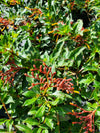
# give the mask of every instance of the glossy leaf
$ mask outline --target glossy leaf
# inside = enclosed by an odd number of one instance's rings
[[[42,117],[44,115],[45,111],[45,105],[42,105],[37,111],[35,117]]]

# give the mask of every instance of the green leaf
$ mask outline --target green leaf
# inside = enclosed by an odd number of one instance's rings
[[[42,117],[44,115],[45,111],[45,105],[42,105],[38,110],[36,113],[35,117]]]
[[[68,95],[70,94],[65,94],[67,98],[72,99],[72,96]]]
[[[37,132],[37,133],[41,133],[42,129],[40,127]]]
[[[99,100],[99,96],[97,95],[98,89],[99,88],[95,88],[92,94],[94,100],[95,99],[97,102]]]
[[[99,69],[97,69],[98,74],[100,77],[100,67]]]
[[[82,56],[84,55],[80,54],[77,58],[76,62],[78,67],[79,67],[82,61],[83,56],[82,58]]]
[[[31,91],[27,91],[23,93],[23,95],[30,98],[31,97],[35,96],[37,94],[35,92],[30,90]]]
[[[34,82],[33,81],[33,78],[30,77],[26,77],[26,80],[30,83]],[[25,61],[23,61],[24,63],[25,63]],[[30,74],[29,76],[31,76]],[[22,64],[23,64],[23,63],[22,62]],[[24,64],[24,65],[25,65],[25,64]]]
[[[7,129],[0,129],[0,133],[13,133],[13,130],[12,132],[8,132]]]
[[[28,118],[22,122],[27,123],[33,125],[39,125],[39,124],[38,120],[30,118]]]
[[[94,86],[93,84],[94,87],[99,88],[100,86],[100,82],[96,80],[94,80]]]
[[[14,103],[13,97],[11,96],[7,96],[7,98],[5,104]]]
[[[39,97],[34,97],[34,98],[26,100],[24,104],[23,105],[23,106],[27,106],[33,104],[38,98]]]
[[[47,40],[51,38],[49,36],[45,36],[42,40]]]
[[[0,105],[0,109],[2,109],[2,106],[4,105]]]
[[[37,111],[32,109],[28,112],[28,115],[35,115]]]
[[[5,54],[5,57],[3,61],[3,64],[6,64],[9,60],[10,55],[8,54],[9,53]]]
[[[57,98],[53,101],[49,103],[54,106],[58,104],[60,100],[61,99]]]
[[[39,128],[34,128],[32,133],[37,133],[38,129]]]
[[[79,83],[82,84],[82,83],[85,84],[89,85],[90,83],[94,81],[94,77],[90,72],[85,78],[81,79]],[[87,79],[87,77],[88,77],[88,78]]]
[[[27,30],[29,27],[25,25],[20,27],[24,30]]]
[[[58,40],[57,44],[58,44],[67,40],[68,40],[68,35],[67,37],[63,37]]]
[[[55,131],[55,133],[59,133],[59,126],[56,126]]]
[[[45,121],[46,121],[46,125],[51,128],[51,131],[53,129],[54,125],[54,124],[51,118],[46,118]]]
[[[48,129],[48,127],[44,124],[38,126],[42,129]]]
[[[77,20],[76,24],[77,22],[77,28],[76,26],[75,33],[77,34],[84,35],[82,34],[83,32],[81,30],[83,26],[83,21],[81,19]]]
[[[41,132],[43,133],[48,133],[50,132],[46,129]]]
[[[25,125],[21,124],[17,125],[15,125],[19,130],[24,132],[25,133],[31,133],[32,131],[32,129],[31,129]]]
[[[94,66],[86,66],[83,71],[83,72],[88,71],[97,71],[99,69]]]
[[[7,120],[8,119],[2,118],[4,119],[0,119],[0,125],[4,124]]]
[[[75,59],[83,52],[81,51],[85,51],[83,50],[87,48],[85,47],[81,46],[83,47],[79,47],[73,50],[70,54],[69,59],[74,59],[75,57]]]
[[[64,41],[59,43],[58,43],[53,52],[53,55],[51,56],[53,56],[55,60],[59,57],[62,51],[64,45]]]
[[[99,117],[100,115],[100,111],[97,111],[96,113]]]
[[[49,12],[51,9],[51,2],[53,1],[49,0],[48,0],[48,4]]]
[[[66,95],[61,91],[55,91],[55,92],[50,95],[52,95],[58,98],[62,98],[61,99]]]
[[[13,124],[13,120],[9,119],[11,120],[7,120],[6,125],[6,126],[9,131],[10,132],[11,132]]]

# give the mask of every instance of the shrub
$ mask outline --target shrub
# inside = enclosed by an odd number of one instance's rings
[[[0,132],[19,133],[84,133],[98,133],[100,130],[100,93],[100,49],[100,41],[99,37],[100,33],[100,14],[99,10],[100,6],[100,2],[97,0],[84,0],[80,1],[76,0],[58,0],[60,1],[52,0],[34,0],[2,0],[0,3],[0,107],[1,111],[0,120],[0,125],[4,125],[4,129],[0,129]]]

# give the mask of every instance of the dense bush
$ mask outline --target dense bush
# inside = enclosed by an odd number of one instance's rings
[[[0,3],[0,125],[4,125],[4,129],[0,129],[0,132],[8,133],[96,133],[100,132],[100,62],[100,4],[99,0],[29,0],[1,0]]]

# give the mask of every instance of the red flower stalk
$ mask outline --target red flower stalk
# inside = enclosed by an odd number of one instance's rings
[[[4,80],[6,81],[3,83],[7,84],[5,83],[9,82],[12,84],[13,84],[14,78],[16,73],[21,69],[22,69],[22,68],[15,64],[14,60],[9,59],[9,60],[6,65],[11,65],[10,69],[5,72],[0,71],[1,80],[5,81]],[[6,77],[6,78],[5,79],[5,77]]]
[[[33,11],[33,13],[28,17],[33,17],[35,15],[40,16],[38,15],[42,15],[42,11],[40,9],[36,8],[32,8],[24,7],[27,9]]]
[[[0,18],[0,22],[1,24],[0,25],[8,26],[9,25],[14,24],[14,22],[3,18],[1,16]]]
[[[32,66],[35,68],[31,69],[31,75],[33,76],[29,76],[29,75],[25,73],[25,76],[33,78],[39,81],[37,82],[39,83],[32,83],[32,87],[31,85],[28,89],[32,89],[34,86],[39,85],[40,85],[40,90],[46,90],[50,87],[56,87],[58,91],[59,90],[66,91],[68,94],[69,92],[72,93],[74,92],[74,88],[72,86],[74,85],[70,82],[72,79],[55,78],[54,79],[54,74],[55,76],[56,72],[52,73],[51,68],[52,67],[48,67],[43,61],[43,65],[39,65],[41,66],[38,68],[34,65]],[[36,75],[35,76],[34,71],[38,71],[45,76],[42,77],[38,74]]]
[[[84,40],[81,35],[77,35],[74,40],[78,43],[81,44],[86,44],[84,43],[88,40]],[[80,29],[83,30],[83,29],[84,28]]]
[[[14,27],[14,22],[10,20],[5,19],[1,17],[0,18],[0,25],[4,26],[5,27],[1,30],[5,30],[4,29],[9,27],[7,26],[13,26],[14,29],[16,29],[16,27]]]
[[[70,1],[71,9],[72,10],[73,10],[75,5],[75,1],[71,2]]]
[[[66,114],[70,114],[75,116],[75,117],[80,119],[80,122],[72,122],[72,124],[82,124],[83,122],[83,127],[82,128],[86,131],[83,133],[87,133],[90,132],[95,133],[94,120],[96,110],[92,111],[89,111],[85,110],[82,108],[76,105],[77,104],[70,103],[71,105],[76,107],[80,109],[82,111],[80,112],[75,112],[73,111]],[[87,113],[87,115],[86,116],[82,114],[84,114]]]
[[[88,48],[89,50],[90,48],[91,47],[87,44],[87,40],[82,37],[81,35],[77,35],[75,38],[73,37],[70,38],[73,39],[76,43],[77,41],[77,45],[78,47],[83,45],[84,43]],[[83,26],[81,30],[81,31],[84,30],[85,32],[86,28],[85,30]]]

